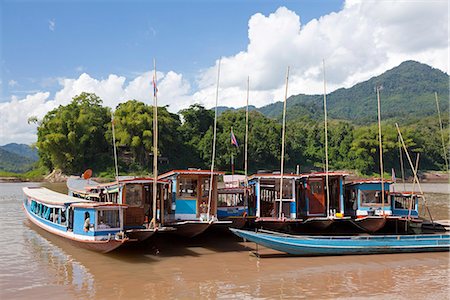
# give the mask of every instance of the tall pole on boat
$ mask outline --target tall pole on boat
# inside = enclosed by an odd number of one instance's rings
[[[117,157],[116,144],[115,133],[114,114],[112,110],[111,113],[111,118],[112,130],[113,142],[113,146],[115,165],[115,178],[118,186],[119,182],[119,178],[118,165]]]
[[[402,179],[403,187],[403,191],[406,191],[405,180],[404,165],[403,161],[403,157],[401,147],[400,137],[398,137],[399,153],[400,163]]]
[[[446,170],[448,173],[449,169],[449,165],[447,157],[447,150],[445,146],[444,135],[443,131],[443,127],[441,117],[439,103],[438,99],[437,92],[435,92],[435,98],[436,102],[440,128],[441,138],[443,149],[443,153],[446,166]]]
[[[248,75],[247,82],[247,88],[246,107],[246,118],[245,137],[245,149],[244,160],[245,180],[245,186],[247,189],[248,185],[248,121],[249,113],[248,109],[249,103],[249,77]]]
[[[249,195],[248,186],[248,123],[249,113],[248,109],[249,103],[249,77],[248,75],[247,82],[247,87],[246,108],[246,113],[245,134],[245,144],[244,149],[245,147],[244,154],[244,162],[245,182],[244,180],[245,187],[244,202],[244,206],[248,214],[248,206],[249,208],[248,199]]]
[[[280,220],[282,216],[282,209],[283,187],[284,165],[285,136],[286,118],[286,112],[287,94],[288,90],[289,70],[289,65],[287,68],[286,77],[285,98],[284,96],[283,114],[282,135],[282,147],[281,152],[280,183],[279,209],[279,213],[278,216]]]
[[[157,198],[157,191],[158,169],[158,163],[157,159],[158,151],[158,125],[157,102],[157,82],[156,65],[156,61],[154,58],[154,64],[153,87],[154,96],[153,107],[153,213],[152,224],[153,228],[156,228],[156,222],[157,202],[156,204]]]
[[[377,94],[378,112],[378,121],[379,141],[379,152],[380,164],[381,184],[381,189],[382,193],[381,197],[382,203],[382,210],[383,216],[385,215],[384,210],[385,193],[384,188],[383,162],[382,142],[381,127],[381,116],[380,95],[380,86],[377,86],[376,90]]]
[[[214,175],[213,174],[214,170],[215,156],[216,144],[217,122],[217,115],[218,97],[219,91],[220,73],[221,59],[219,59],[218,66],[217,84],[216,89],[215,110],[213,137],[213,144],[212,155],[211,170],[209,186],[208,204],[207,217],[208,222],[210,219],[212,192]]]
[[[413,199],[414,198],[415,186],[415,180],[414,178],[413,183],[411,197],[411,199],[408,212],[408,219],[410,219],[411,215]],[[416,174],[417,173],[419,164],[420,153],[417,153],[415,169]]]
[[[325,61],[323,58],[323,72],[324,94],[323,98],[324,104],[324,108],[325,138],[325,156],[326,184],[326,191],[327,207],[326,205],[327,213],[327,217],[330,217],[330,205],[329,184],[329,175],[328,154],[328,142],[327,121],[327,109],[326,88],[326,80],[325,65]]]
[[[398,133],[400,137],[401,142],[411,168],[413,172],[414,178],[414,179],[417,183],[420,193],[421,194],[423,198],[424,204],[427,210],[430,217],[431,222],[434,223],[433,220],[431,213],[428,208],[426,200],[417,175],[417,171],[416,171],[411,159],[411,158],[407,149],[401,133],[399,128],[398,123],[395,123]]]

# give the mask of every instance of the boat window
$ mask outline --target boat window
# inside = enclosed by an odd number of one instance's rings
[[[292,181],[289,179],[283,179],[283,194],[282,199],[291,199],[293,198],[292,187]],[[280,188],[280,181],[282,180],[276,180],[275,188],[277,192],[277,198],[279,198]]]
[[[66,208],[63,208],[61,209],[60,224],[66,226],[67,217],[66,216],[66,212],[67,212]]]
[[[414,196],[413,200],[412,199],[412,197],[398,196],[393,196],[394,202],[394,207],[397,209],[408,209],[411,207],[414,211],[415,207],[414,203],[415,201],[416,197]],[[412,204],[411,201],[413,201],[414,201]]]
[[[372,190],[366,191],[360,190],[361,204],[366,206],[375,205],[380,205],[382,202],[381,191]],[[389,203],[389,198],[387,192],[385,192],[385,205]]]
[[[127,184],[126,187],[126,204],[131,207],[140,207],[143,203],[143,190],[141,185],[137,184]]]
[[[178,196],[181,197],[196,197],[197,195],[197,181],[196,179],[186,178],[181,178],[183,177],[179,178],[179,183]]]
[[[99,210],[97,213],[97,229],[99,230],[113,228],[120,228],[120,223],[119,210]]]
[[[209,197],[210,181],[210,179],[208,178],[205,178],[201,179],[201,189],[202,197]]]
[[[234,194],[219,194],[218,197],[218,206],[226,207],[237,206],[243,206],[244,204],[244,194],[238,193]]]
[[[312,194],[323,194],[322,185],[323,187],[322,181],[318,181],[320,182],[310,182],[310,189]]]

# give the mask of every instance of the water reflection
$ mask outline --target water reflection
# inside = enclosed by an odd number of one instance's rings
[[[270,299],[275,298],[362,298],[368,296],[376,298],[429,298],[446,299],[450,288],[449,261],[448,253],[407,254],[333,257],[294,257],[275,255],[260,259],[249,255],[249,250],[254,250],[255,244],[244,243],[232,236],[225,236],[221,233],[214,233],[192,240],[181,240],[176,237],[165,237],[158,235],[147,243],[137,247],[130,247],[105,255],[77,248],[29,223],[20,207],[22,196],[19,184],[2,189],[0,197],[2,208],[0,227],[2,234],[0,241],[0,295],[2,299],[19,298],[65,298],[69,299],[88,298],[129,298],[133,299],[148,298],[160,299],[173,298],[189,299],[208,298]],[[438,197],[429,199],[435,210],[443,215],[448,214],[448,202]],[[260,248],[260,253],[272,255],[276,252]]]

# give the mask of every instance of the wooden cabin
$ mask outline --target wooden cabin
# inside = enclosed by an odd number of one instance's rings
[[[384,189],[385,195],[384,208],[383,210],[382,197],[382,186],[380,180],[361,180],[357,181],[354,181],[345,185],[345,215],[346,215],[358,218],[368,216],[392,215],[391,202],[391,198],[389,195],[390,187],[392,182],[388,181],[384,181]]]
[[[170,191],[170,202],[165,208],[164,212],[167,222],[186,220],[207,220],[209,194],[211,174],[210,170],[175,170],[159,175],[159,179],[169,180],[171,184]],[[213,171],[213,175],[211,207],[210,208],[210,216],[217,216],[217,202],[218,198],[217,187],[219,176],[223,176],[224,172]]]
[[[98,183],[92,180],[86,180],[78,178],[70,178],[67,183],[70,197],[71,196],[92,200],[98,202],[103,202],[107,201],[115,203],[128,205],[124,215],[124,227],[128,229],[131,228],[139,228],[149,223],[153,217],[153,178],[149,177],[140,177],[120,176],[118,185],[116,181],[103,184]],[[156,219],[159,224],[163,222],[163,217],[160,213],[164,206],[164,202],[168,202],[168,194],[169,181],[158,180],[157,187],[157,214]]]
[[[255,206],[256,217],[261,218],[271,217],[278,218],[279,214],[281,182],[281,174],[254,174],[249,179],[249,185],[252,189],[256,199]],[[300,175],[286,174],[283,177],[282,214],[285,218],[296,219],[296,199],[297,195],[296,182],[300,177]]]
[[[298,180],[296,188],[298,196],[297,199],[297,215],[299,218],[320,217],[327,216],[327,203],[326,180],[326,173],[311,173],[309,174],[303,174]],[[344,177],[348,174],[336,172],[328,172],[328,180],[330,203],[330,216],[333,216],[337,213],[344,214]]]

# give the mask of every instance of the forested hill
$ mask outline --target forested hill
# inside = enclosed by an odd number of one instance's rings
[[[37,150],[25,144],[20,144],[12,143],[0,147],[0,171],[12,172],[16,172],[20,173],[25,172],[29,170],[33,167],[33,163],[38,160]]]
[[[398,66],[366,81],[347,89],[341,88],[327,95],[327,103],[328,113],[331,118],[349,120],[361,124],[376,121],[377,115],[377,105],[375,87],[380,84],[382,88],[380,93],[382,114],[383,120],[393,119],[400,120],[416,119],[436,114],[436,108],[434,92],[438,93],[441,111],[448,112],[449,108],[449,76],[445,73],[428,65],[413,61],[406,61]],[[315,119],[323,118],[323,95],[307,95],[301,94],[287,98],[287,118],[291,120],[303,117]],[[257,109],[266,116],[277,119],[282,115],[283,105],[281,101]]]

